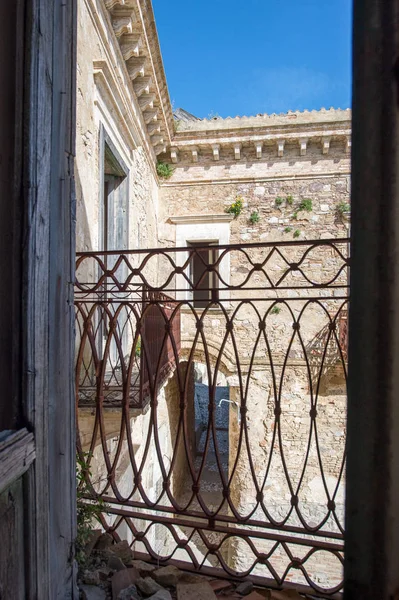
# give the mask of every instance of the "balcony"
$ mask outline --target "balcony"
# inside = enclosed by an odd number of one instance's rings
[[[127,539],[138,557],[179,565],[189,571],[235,578],[251,578],[258,584],[279,588],[290,586],[328,598],[341,597],[343,557],[347,363],[348,239],[282,243],[245,244],[240,246],[212,246],[212,253],[198,247],[78,254],[75,296],[77,330],[76,353],[76,397],[78,412],[78,450],[89,458],[91,494],[100,496],[108,506],[102,525],[117,539]]]

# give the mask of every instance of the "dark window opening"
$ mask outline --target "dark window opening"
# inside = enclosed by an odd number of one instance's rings
[[[190,269],[190,278],[193,283],[193,297],[194,307],[199,308],[203,308],[207,307],[209,303],[216,303],[219,299],[219,282],[217,274],[217,267],[213,270],[208,271],[208,265],[215,265],[218,257],[217,248],[213,247],[218,243],[216,242],[189,242],[188,245],[196,250],[191,254]]]

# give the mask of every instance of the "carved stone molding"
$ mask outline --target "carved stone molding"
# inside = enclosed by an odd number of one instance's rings
[[[177,163],[178,161],[178,149],[175,147],[171,147],[170,149],[171,159],[173,163]]]
[[[279,139],[281,140],[277,140],[277,149],[278,155],[279,157],[283,157],[284,153],[285,140]]]
[[[322,140],[322,153],[324,154],[328,154],[329,152],[330,147],[331,137],[323,137]]]
[[[235,160],[240,160],[241,156],[241,152],[242,144],[240,143],[235,143],[234,146],[234,156]]]
[[[173,133],[173,119],[159,45],[153,29],[154,17],[151,3],[141,0],[104,0],[104,5],[109,13],[110,23],[121,51],[128,75],[132,82],[132,89],[143,117],[144,122],[147,126],[148,135],[150,139],[156,135],[161,136],[155,145],[153,140],[150,140],[154,150],[158,154],[165,151],[166,146],[170,145]]]
[[[300,138],[299,140],[300,156],[305,156],[307,151],[308,138]]]
[[[213,157],[215,161],[219,161],[220,157],[220,145],[218,144],[213,144],[212,147]]]

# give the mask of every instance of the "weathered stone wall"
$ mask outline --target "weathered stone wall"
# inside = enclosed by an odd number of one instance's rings
[[[248,438],[240,443],[241,422],[236,405],[231,405],[229,430],[230,470],[239,456],[231,486],[232,499],[242,516],[255,509],[254,518],[265,518],[257,500],[257,488],[251,474],[250,453],[259,490],[268,469],[263,501],[272,518],[280,522],[292,511],[292,497],[298,495],[300,511],[308,524],[316,525],[328,514],[326,486],[341,525],[344,512],[344,482],[341,474],[346,432],[346,384],[341,358],[334,338],[330,342],[323,369],[320,354],[312,358],[309,373],[304,351],[310,353],[317,335],[328,325],[327,311],[333,319],[344,302],[337,297],[346,294],[344,287],[337,290],[279,291],[269,295],[255,294],[266,299],[257,305],[263,317],[278,298],[302,296],[305,300],[278,305],[278,311],[267,313],[265,331],[274,360],[271,367],[264,342],[257,343],[259,317],[246,303],[234,314],[238,298],[251,295],[232,292],[229,301],[222,303],[228,315],[214,307],[203,319],[203,334],[211,349],[212,370],[226,332],[226,319],[234,315],[234,334],[237,350],[229,337],[223,351],[223,361],[228,366],[230,399],[242,406],[243,398],[239,383],[248,384],[245,395],[248,411],[246,417]],[[264,152],[261,160],[256,159],[253,147],[242,148],[239,162],[227,148],[216,163],[211,152],[202,149],[197,164],[192,163],[190,154],[181,150],[172,178],[161,186],[162,243],[169,246],[175,243],[177,227],[168,217],[220,215],[240,197],[243,202],[243,211],[230,225],[230,244],[342,238],[349,235],[349,220],[343,209],[350,201],[349,158],[342,143],[332,143],[327,156],[323,156],[319,145],[308,145],[306,157],[298,157],[298,147],[285,147],[284,158],[276,158],[274,151]],[[337,272],[341,261],[335,252],[329,249],[309,255],[305,271],[313,281],[326,281]],[[328,554],[316,553],[309,568],[321,585],[338,585],[341,575],[340,563],[331,561]],[[228,553],[230,566],[239,570],[248,568],[253,558],[246,544],[233,539]],[[244,280],[251,268],[245,256],[238,252],[230,256],[230,284],[236,284]],[[196,332],[196,322],[190,313],[182,310],[182,347],[189,349]],[[300,320],[302,343],[297,336],[292,343],[292,324],[310,295],[331,297],[323,302],[309,305]],[[270,273],[277,277],[284,267],[276,258],[267,265]],[[200,338],[195,351],[196,360],[203,361],[206,353]],[[276,567],[283,568],[287,560],[283,553],[275,556]],[[340,529],[331,515],[325,527],[332,532]],[[277,424],[274,410],[277,399],[281,402],[281,417]],[[300,522],[294,510],[287,524],[298,527]],[[255,250],[252,257],[260,261],[264,259],[266,250]],[[317,417],[313,421],[309,414],[317,396]],[[300,276],[291,275],[288,280],[293,286],[300,283]],[[300,209],[304,199],[311,200],[311,210]],[[292,261],[297,249],[283,251]],[[266,542],[257,546],[262,553],[269,549]],[[255,211],[260,219],[251,224],[250,217]],[[343,286],[347,283],[346,272],[339,280]],[[259,287],[262,280],[260,275],[255,281]],[[240,363],[241,383],[236,363]],[[257,572],[267,574],[260,566]],[[195,226],[200,231],[201,220]],[[286,471],[292,487],[288,486]],[[339,250],[347,252],[343,244]]]
[[[104,8],[87,0],[78,3],[77,96],[76,169],[77,219],[77,251],[100,250],[100,206],[103,184],[101,176],[101,149],[100,128],[105,131],[128,170],[128,213],[126,217],[128,224],[128,246],[132,249],[140,247],[153,247],[157,245],[158,199],[158,185],[155,167],[155,157],[149,154],[145,143],[147,135],[141,113],[135,111],[130,99],[130,115],[123,104],[129,100],[131,82],[127,80],[119,46]]]

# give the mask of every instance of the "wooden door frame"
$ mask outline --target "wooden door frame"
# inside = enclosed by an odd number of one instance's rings
[[[21,261],[22,265],[22,401],[24,418],[35,437],[36,459],[25,476],[25,497],[28,546],[26,554],[28,591],[27,598],[51,600],[77,597],[74,580],[74,541],[76,534],[76,491],[75,416],[73,383],[74,331],[73,291],[75,260],[75,205],[74,182],[76,43],[76,0],[25,0],[24,58],[23,179],[21,198],[23,216]]]

